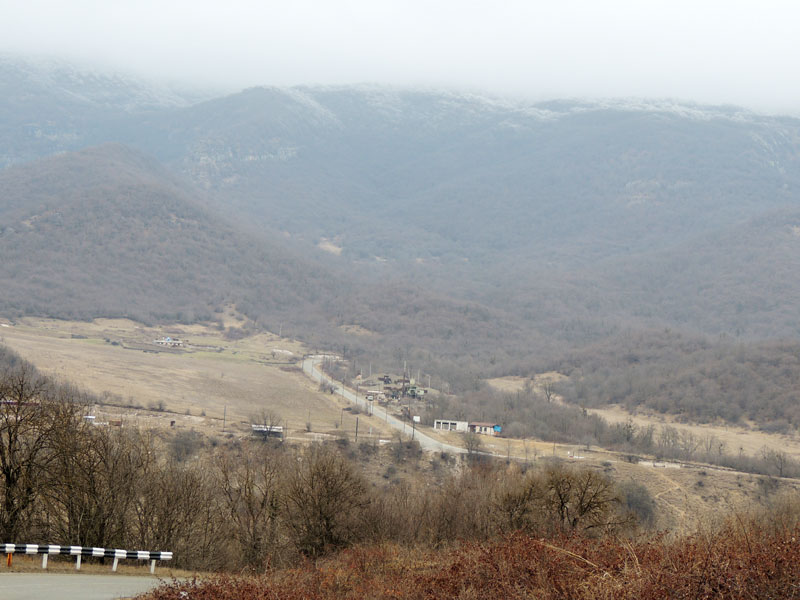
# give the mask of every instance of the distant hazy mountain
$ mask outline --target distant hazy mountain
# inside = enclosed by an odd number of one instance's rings
[[[498,260],[508,254],[580,265],[597,258],[667,247],[781,206],[798,204],[800,121],[763,117],[734,110],[666,105],[551,104],[528,106],[459,95],[362,88],[254,89],[155,118],[147,124],[166,133],[159,145],[153,137],[136,143],[193,177],[249,218],[261,219],[299,235],[339,240],[344,256],[356,259]]]
[[[540,264],[551,261],[571,267],[591,265],[596,259],[673,247],[776,208],[798,205],[800,182],[800,120],[762,116],[734,108],[707,107],[651,102],[554,102],[534,104],[443,92],[406,91],[374,87],[306,88],[256,88],[201,103],[196,95],[177,93],[126,78],[84,73],[71,67],[0,61],[0,140],[7,140],[0,156],[6,164],[105,142],[121,142],[135,146],[182,172],[212,193],[231,216],[288,232],[313,244],[332,239],[346,259],[361,261],[442,262],[493,265],[510,255]]]
[[[799,336],[800,285],[796,280],[800,222],[800,120],[759,115],[735,108],[635,101],[527,103],[446,92],[360,87],[255,88],[213,99],[158,89],[135,80],[9,60],[0,62],[0,165],[19,165],[0,172],[0,310],[86,316],[119,311],[144,318],[208,318],[223,302],[234,301],[254,319],[300,321],[307,339],[396,359],[414,354],[465,380],[487,372],[525,371],[534,362],[590,343],[595,347],[627,330],[673,329],[742,339]],[[35,160],[100,143],[120,144],[68,155]],[[352,324],[365,328],[355,337],[342,333]]]
[[[176,107],[184,107],[210,96],[200,91],[184,90],[154,84],[123,75],[88,71],[65,62],[53,60],[32,60],[0,55],[0,168],[58,152],[80,149],[89,145],[115,140],[126,135],[125,131],[132,126],[131,116]]]

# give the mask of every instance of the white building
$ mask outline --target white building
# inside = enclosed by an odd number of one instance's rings
[[[447,431],[466,432],[468,431],[469,423],[466,421],[457,421],[451,420],[439,419],[434,421],[434,429],[437,430]]]

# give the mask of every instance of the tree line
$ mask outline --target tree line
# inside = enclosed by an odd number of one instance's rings
[[[489,421],[503,424],[503,435],[514,438],[532,438],[550,442],[569,443],[588,447],[597,446],[626,453],[632,461],[639,460],[639,455],[647,455],[657,460],[698,461],[733,469],[739,471],[776,477],[800,477],[800,462],[790,457],[785,451],[765,446],[755,455],[745,453],[743,449],[730,446],[713,434],[699,435],[677,425],[637,425],[630,419],[623,422],[612,423],[597,414],[588,411],[585,407],[555,402],[552,391],[570,389],[563,385],[540,391],[529,385],[515,393],[505,393],[486,387],[476,391],[455,396],[436,394],[426,395],[424,416],[425,422],[432,426],[434,420],[442,418]]]

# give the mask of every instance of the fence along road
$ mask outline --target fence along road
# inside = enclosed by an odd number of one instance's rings
[[[171,560],[174,554],[169,551],[134,551],[96,547],[69,546],[38,544],[19,544],[8,543],[0,544],[0,548],[8,555],[9,567],[14,554],[37,554],[42,555],[42,568],[46,570],[48,555],[76,556],[76,570],[80,569],[82,557],[94,557],[113,558],[112,571],[116,571],[119,559],[140,560],[147,560],[151,562],[150,573],[154,573],[156,561]]]
[[[328,384],[334,386],[338,394],[361,408],[366,412],[371,411],[373,415],[383,420],[397,430],[411,437],[411,426],[388,413],[386,409],[380,406],[374,406],[375,402],[369,403],[324,374],[318,365],[323,362],[325,355],[311,355],[303,358],[302,366],[305,373],[315,381]],[[413,434],[414,440],[418,442],[423,450],[434,452],[443,451],[458,454],[467,453],[464,448],[441,442],[421,432],[419,428]],[[369,404],[374,405],[369,408]]]

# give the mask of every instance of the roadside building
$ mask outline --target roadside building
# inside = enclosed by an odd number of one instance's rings
[[[434,421],[434,429],[437,430],[445,431],[468,432],[469,423],[466,421],[460,421],[445,419],[438,419]]]
[[[473,433],[494,436],[499,435],[502,431],[502,426],[496,423],[482,422],[472,422],[474,423],[469,423],[468,430]]]
[[[154,344],[166,347],[173,348],[181,348],[185,346],[184,340],[173,338],[167,336],[163,338],[153,341]]]
[[[253,424],[251,426],[253,434],[265,438],[274,438],[283,439],[284,435],[284,430],[283,426]]]

